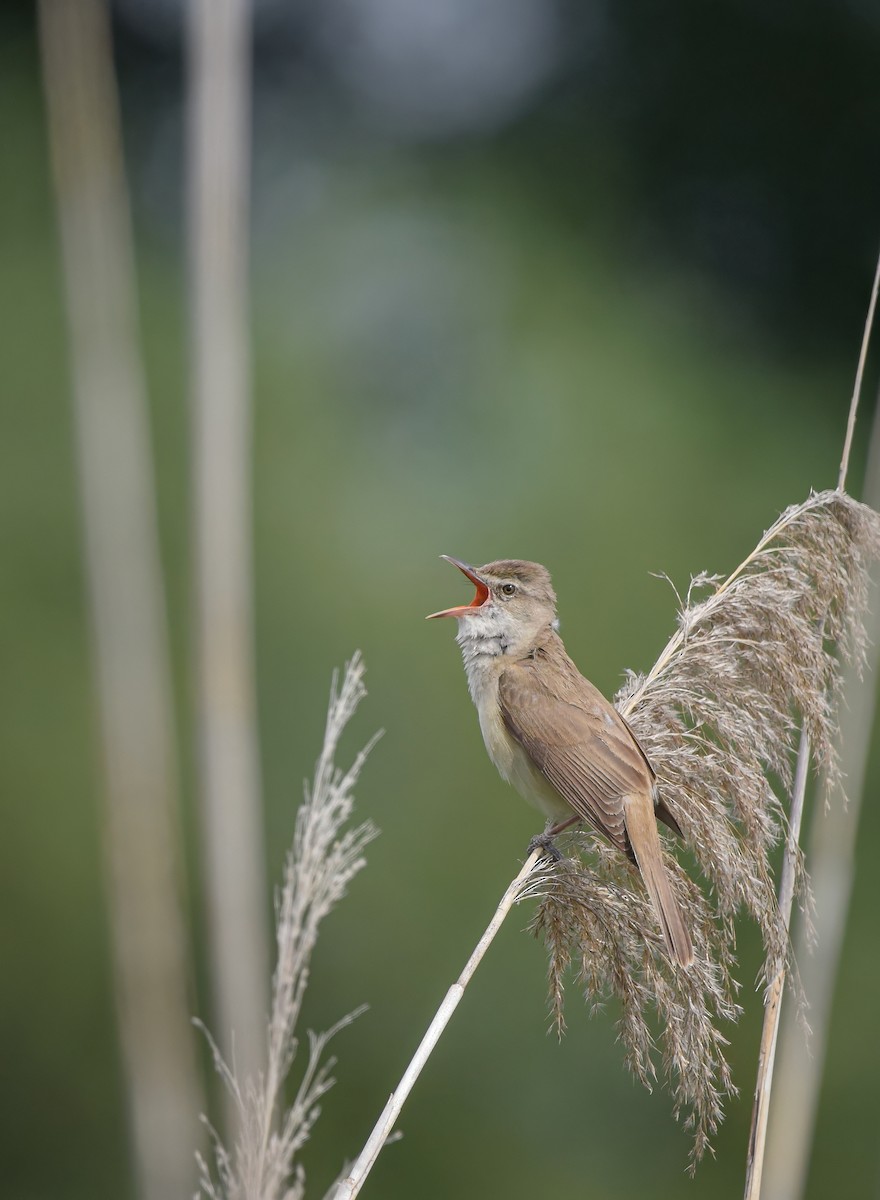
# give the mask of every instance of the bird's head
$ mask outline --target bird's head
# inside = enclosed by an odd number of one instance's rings
[[[440,556],[455,566],[475,585],[476,593],[470,604],[454,607],[431,614],[427,619],[450,616],[459,619],[460,635],[481,638],[499,638],[507,652],[527,651],[537,636],[550,626],[556,627],[556,597],[549,572],[541,564],[519,560],[499,560],[475,568],[449,556]]]

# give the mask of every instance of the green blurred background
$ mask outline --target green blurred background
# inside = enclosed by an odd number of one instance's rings
[[[553,570],[567,648],[599,687],[612,694],[627,667],[647,669],[674,627],[675,597],[659,571],[685,589],[691,572],[730,570],[784,506],[834,482],[877,242],[880,18],[873,3],[618,2],[260,2],[255,23],[253,277],[257,673],[270,876],[277,879],[302,786],[319,747],[330,671],[361,647],[371,692],[346,743],[350,755],[378,725],[386,729],[359,786],[359,810],[383,829],[349,901],[326,924],[305,1017],[320,1028],[365,1000],[371,1010],[337,1040],[338,1079],[305,1157],[315,1197],[357,1149],[536,830],[536,816],[497,779],[481,745],[451,628],[424,625],[423,614],[465,598],[464,582],[436,556],[537,558]],[[3,781],[0,1191],[14,1200],[132,1195],[101,875],[100,785],[58,253],[33,15],[28,5],[5,4],[0,23],[2,143],[0,326],[4,418],[0,454],[3,541],[0,760]],[[503,930],[403,1115],[404,1140],[382,1156],[365,1196],[739,1196],[760,1022],[758,942],[747,927],[740,941],[746,1017],[729,1035],[739,1098],[694,1184],[683,1175],[689,1144],[662,1089],[649,1096],[625,1073],[610,1010],[592,1019],[573,989],[564,1043],[547,1036],[543,950],[520,931],[530,915],[521,909]],[[182,187],[183,68],[176,0],[119,0],[113,14],[132,196],[176,685],[194,931],[193,1008],[210,1021],[200,915],[192,739],[187,373]],[[878,1194],[877,1008],[878,811],[865,805],[854,904],[836,1002],[808,1196]],[[869,413],[860,425],[850,489],[857,495]]]

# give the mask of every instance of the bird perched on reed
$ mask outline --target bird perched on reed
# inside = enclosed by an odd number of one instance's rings
[[[471,696],[477,709],[485,746],[498,772],[549,819],[548,838],[583,819],[632,861],[640,873],[654,907],[670,957],[682,967],[693,960],[692,940],[667,876],[657,825],[658,818],[680,835],[677,824],[657,794],[654,772],[625,719],[579,671],[567,653],[557,630],[556,597],[547,568],[533,562],[504,559],[476,568],[443,555],[477,587],[472,603],[430,614],[430,618],[457,617],[458,636]]]

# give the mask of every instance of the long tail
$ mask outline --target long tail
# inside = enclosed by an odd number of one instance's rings
[[[652,801],[648,795],[624,797],[624,817],[626,829],[638,867],[657,913],[670,957],[686,968],[693,960],[692,942],[680,908],[671,888],[663,860],[663,855]]]

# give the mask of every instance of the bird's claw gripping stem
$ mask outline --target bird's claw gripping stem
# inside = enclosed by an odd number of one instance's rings
[[[538,850],[543,851],[543,855],[556,863],[562,860],[563,856],[562,852],[556,847],[551,833],[543,833],[532,838],[527,847],[527,857]]]

